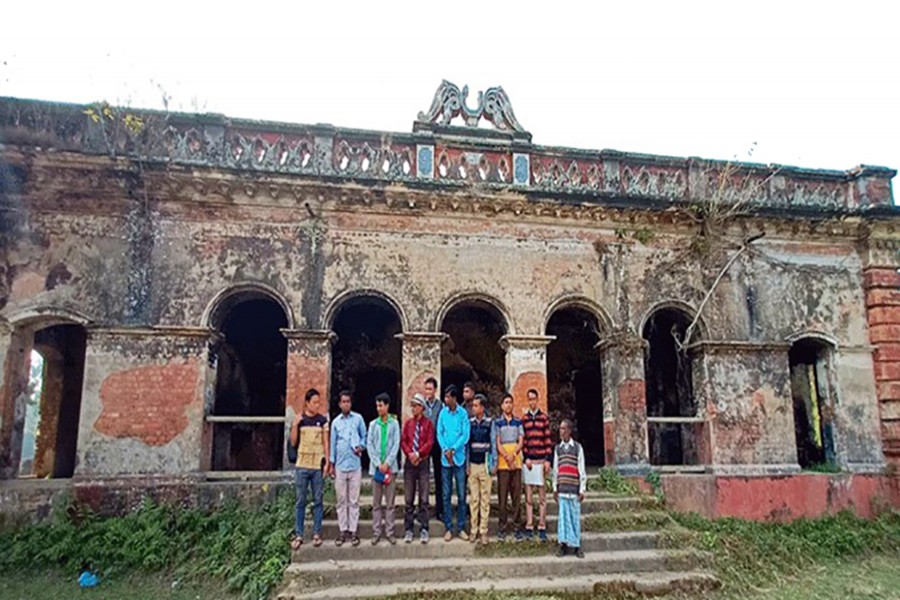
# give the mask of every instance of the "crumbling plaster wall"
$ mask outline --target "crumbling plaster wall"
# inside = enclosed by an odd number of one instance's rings
[[[198,470],[202,452],[201,443],[203,424],[203,389],[206,375],[205,362],[206,341],[204,337],[166,334],[144,330],[93,330],[88,338],[83,397],[78,439],[76,474],[97,476],[130,473],[176,474]]]
[[[276,290],[290,304],[298,329],[324,329],[337,299],[361,290],[376,290],[398,304],[405,331],[427,332],[439,329],[439,316],[455,298],[474,293],[496,300],[509,319],[509,334],[541,336],[550,306],[563,297],[585,297],[601,308],[601,323],[640,334],[642,319],[661,301],[677,301],[696,310],[726,256],[705,266],[684,256],[691,233],[658,226],[644,243],[617,234],[622,223],[582,222],[545,217],[529,221],[488,211],[440,214],[424,208],[368,208],[326,200],[306,207],[292,198],[211,193],[159,198],[152,183],[145,186],[153,201],[130,188],[128,179],[95,173],[100,182],[78,193],[62,188],[59,181],[39,183],[32,170],[8,250],[10,293],[2,313],[6,317],[33,307],[64,306],[100,325],[205,326],[204,316],[215,296],[236,283],[260,282]],[[732,267],[702,314],[703,328],[709,339],[780,342],[799,332],[814,331],[830,335],[841,346],[860,348],[868,342],[860,262],[852,242],[826,237],[808,239],[771,236],[760,241]],[[83,470],[97,473],[116,469],[127,454],[128,469],[164,471],[195,468],[201,405],[192,400],[185,404],[192,426],[159,446],[129,435],[113,440],[96,429],[104,380],[118,371],[150,365],[195,365],[206,355],[198,342],[187,364],[153,343],[143,348],[96,347],[90,342],[79,450]],[[847,462],[878,462],[879,451],[873,376],[863,349],[834,355],[845,409]],[[772,384],[753,371],[788,373],[786,348],[782,354],[756,353],[716,368],[735,371],[746,384],[735,392],[725,378],[711,377],[705,384],[711,397],[727,396],[742,416],[761,392],[777,412],[790,406],[790,395],[779,378]],[[781,423],[766,435],[784,438],[772,456],[758,444],[736,448],[732,456],[714,453],[718,460],[790,461],[788,423]],[[136,228],[135,214],[149,221]],[[149,265],[134,264],[141,257],[149,257]]]

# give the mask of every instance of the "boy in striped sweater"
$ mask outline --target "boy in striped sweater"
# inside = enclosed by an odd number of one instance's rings
[[[537,496],[539,507],[538,534],[541,542],[546,542],[546,496],[545,479],[550,471],[550,461],[553,450],[549,418],[538,406],[538,393],[536,389],[529,389],[527,393],[529,409],[523,416],[522,421],[524,432],[524,463],[522,469],[522,476],[526,492],[526,539],[531,540],[534,534],[534,496]]]
[[[554,495],[559,507],[558,525],[559,557],[572,553],[579,558],[584,558],[580,541],[581,502],[583,502],[586,489],[587,477],[583,450],[580,444],[572,439],[572,422],[565,418],[560,425],[561,442],[556,446],[554,453],[553,484]]]

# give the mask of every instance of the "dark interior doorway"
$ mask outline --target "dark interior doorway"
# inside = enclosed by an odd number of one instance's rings
[[[798,463],[802,469],[813,469],[835,465],[836,461],[834,446],[833,414],[829,382],[829,366],[830,346],[818,340],[806,338],[799,340],[792,345],[789,354],[789,359]]]
[[[284,422],[261,423],[250,420],[255,417],[284,417],[285,403],[287,342],[280,330],[288,326],[288,319],[282,306],[272,298],[255,294],[238,298],[223,309],[218,328],[223,337],[216,350],[216,390],[213,414],[217,416],[250,418],[246,422],[214,423],[212,463],[213,470],[243,471],[281,470],[284,438]]]
[[[402,330],[400,316],[392,305],[378,296],[358,296],[347,301],[338,310],[331,328],[338,337],[332,352],[332,385],[329,412],[332,418],[339,414],[338,394],[343,388],[353,392],[353,410],[362,416],[367,425],[377,417],[375,397],[382,392],[387,393],[391,398],[390,412],[400,420],[402,414],[400,393],[402,368],[401,341],[396,337]],[[363,454],[363,467],[368,468],[368,455]]]
[[[557,338],[548,345],[547,355],[548,409],[555,436],[558,440],[558,425],[562,419],[570,419],[575,425],[573,436],[583,445],[587,465],[600,466],[604,465],[604,441],[601,368],[599,354],[595,347],[599,340],[599,325],[596,316],[581,307],[565,307],[554,312],[547,325],[546,334]]]
[[[443,319],[441,331],[449,335],[442,347],[441,368],[441,393],[450,384],[455,384],[462,398],[462,386],[468,381],[474,382],[477,392],[485,394],[488,399],[488,414],[493,417],[500,415],[500,404],[505,387],[505,353],[500,344],[500,339],[507,331],[505,319],[497,308],[483,300],[466,300],[454,306]]]
[[[647,412],[648,417],[695,417],[696,409],[693,389],[692,364],[690,355],[681,345],[691,320],[687,314],[677,308],[663,308],[654,312],[646,322],[642,335],[649,344],[645,352],[645,369]],[[649,422],[648,427],[650,462],[655,465],[693,465],[699,463],[696,439],[696,425],[689,423],[657,423]]]
[[[32,356],[34,361],[30,370],[26,404],[26,411],[18,475],[25,477],[32,476],[38,478],[70,478],[74,475],[85,362],[86,342],[86,331],[82,325],[64,324],[39,329],[34,335]]]

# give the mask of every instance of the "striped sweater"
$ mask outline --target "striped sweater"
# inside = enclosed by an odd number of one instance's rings
[[[526,411],[523,416],[522,421],[524,432],[524,445],[523,452],[525,460],[549,460],[553,451],[551,438],[550,423],[547,414],[539,409],[536,412]]]

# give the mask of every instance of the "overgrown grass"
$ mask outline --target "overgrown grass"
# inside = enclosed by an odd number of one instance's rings
[[[588,478],[588,490],[606,492],[611,494],[627,496],[637,495],[639,491],[638,486],[633,482],[622,476],[615,468],[609,467],[603,467],[598,470],[597,477]]]
[[[900,560],[900,512],[887,513],[874,520],[861,519],[848,511],[837,515],[815,519],[800,519],[788,524],[751,522],[734,519],[709,520],[693,515],[672,514],[672,518],[682,527],[673,534],[671,529],[663,536],[668,546],[691,547],[711,552],[716,573],[723,580],[725,593],[739,593],[743,590],[765,588],[779,583],[817,565],[878,555],[896,556]]]
[[[292,528],[294,495],[288,490],[274,501],[256,509],[248,510],[232,504],[210,513],[157,505],[147,502],[130,514],[116,518],[100,518],[90,513],[58,511],[45,523],[0,531],[0,572],[30,573],[37,575],[41,570],[58,569],[66,573],[77,573],[84,564],[89,564],[106,579],[128,577],[138,573],[169,573],[186,581],[209,578],[224,582],[228,589],[239,591],[242,597],[250,599],[264,598],[281,577],[290,557],[288,535]]]

